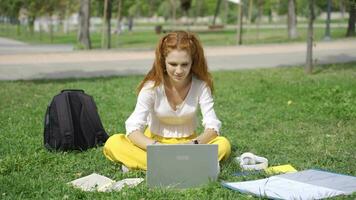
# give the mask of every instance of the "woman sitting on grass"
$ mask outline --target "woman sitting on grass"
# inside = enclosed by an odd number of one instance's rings
[[[108,139],[104,147],[104,154],[110,161],[123,163],[123,171],[130,169],[147,169],[146,162],[147,157],[146,152],[147,145],[158,144],[218,144],[218,155],[219,161],[225,159],[230,155],[231,149],[229,141],[220,135],[220,129],[221,123],[218,119],[213,108],[214,103],[212,98],[213,82],[208,69],[202,46],[197,38],[194,34],[183,31],[176,31],[168,34],[161,38],[155,52],[156,55],[152,69],[148,73],[138,87],[138,94],[137,103],[135,109],[129,118],[125,121],[126,129],[126,135],[122,134],[115,134]],[[202,123],[204,127],[204,132],[197,137],[195,130],[197,126],[197,113],[199,105],[203,118]]]

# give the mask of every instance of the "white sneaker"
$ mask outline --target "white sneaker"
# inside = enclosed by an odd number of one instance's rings
[[[123,164],[122,163],[121,169],[123,173],[128,173],[130,170],[128,167]]]

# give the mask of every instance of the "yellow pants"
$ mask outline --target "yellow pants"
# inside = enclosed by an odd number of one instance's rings
[[[103,150],[104,155],[110,160],[114,162],[118,162],[122,163],[131,169],[140,169],[147,170],[147,158],[146,151],[140,148],[135,145],[123,134],[115,134],[108,139],[105,144]],[[219,161],[223,160],[228,158],[231,152],[231,148],[230,143],[225,137],[219,136],[209,142],[208,144],[218,144],[218,157]],[[148,128],[147,128],[144,134],[148,137],[158,141],[158,142],[166,144],[175,144],[179,143],[188,142],[197,137],[195,135],[183,138],[166,138],[156,135],[152,134]]]

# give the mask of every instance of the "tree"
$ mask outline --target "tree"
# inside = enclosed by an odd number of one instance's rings
[[[241,1],[238,5],[239,19],[239,27],[238,42],[239,45],[242,45],[242,41],[243,27],[243,6]]]
[[[188,18],[188,12],[191,7],[191,0],[180,0],[180,7],[186,17]],[[189,31],[189,20],[187,23],[187,28]]]
[[[196,0],[195,3],[195,17],[197,18],[201,16],[202,16],[203,7],[203,3],[205,3],[201,0]]]
[[[171,8],[172,12],[172,16],[173,26],[175,30],[176,22],[176,13],[177,9],[175,8],[177,8],[176,4],[176,0],[170,0],[171,5],[172,9]]]
[[[69,32],[69,23],[68,19],[72,13],[77,13],[79,9],[79,1],[65,0],[57,0],[59,1],[58,5],[60,6],[56,7],[56,13],[59,17],[61,21],[62,29],[63,33],[68,34]]]
[[[124,4],[123,9],[123,11],[127,10],[128,22],[128,30],[131,32],[134,24],[133,21],[135,16],[147,16],[149,11],[149,7],[148,2],[147,0],[133,0],[129,1],[125,1],[126,4]]]
[[[186,16],[188,16],[188,12],[191,7],[191,0],[180,0],[181,4],[181,8],[184,12]]]
[[[354,0],[349,0],[349,15],[348,26],[347,30],[346,37],[350,37],[355,36],[355,30],[356,14],[356,1]]]
[[[257,28],[256,35],[257,33],[256,38],[259,39],[260,25],[262,20],[263,12],[263,8],[265,1],[266,0],[258,0],[258,4],[257,2],[258,8],[258,14],[256,22],[256,30]]]
[[[252,16],[254,5],[254,1],[252,0],[248,0],[249,3],[248,8],[248,17],[247,22],[249,25],[252,21]]]
[[[86,49],[91,49],[90,30],[89,32],[90,24],[90,0],[82,0],[80,1],[79,18],[80,21],[79,26],[78,37],[78,41],[83,48]]]
[[[118,0],[117,3],[117,33],[120,33],[121,31],[121,27],[122,15],[121,10],[122,12],[122,6],[123,0]]]
[[[111,18],[112,4],[111,0],[105,0],[104,3],[103,21],[102,39],[102,48],[106,49],[110,49],[111,45],[111,22],[110,24]]]
[[[307,44],[307,51],[306,60],[305,73],[310,74],[312,73],[313,65],[313,59],[312,55],[313,49],[313,24],[315,19],[314,6],[314,0],[309,0],[309,12],[308,25]]]
[[[61,9],[60,5],[61,5],[59,0],[47,0],[45,4],[42,5],[42,14],[46,14],[49,21],[49,28],[50,38],[50,42],[53,43],[53,22],[52,17],[56,9]]]
[[[214,26],[216,21],[216,18],[219,12],[221,3],[221,0],[218,0],[217,2],[215,11],[212,25]]]
[[[28,0],[24,1],[24,8],[27,10],[28,22],[30,33],[32,36],[34,32],[34,23],[36,19],[40,14],[41,16],[41,11],[43,10],[43,6],[46,4],[42,1],[44,0]]]
[[[346,8],[345,10],[345,4],[344,0],[338,0],[339,4],[339,7],[342,19],[344,19],[345,12]]]
[[[331,0],[328,0],[327,13],[326,26],[324,40],[329,40],[331,39],[330,32],[330,27],[331,11],[331,4],[332,4]]]
[[[17,26],[17,35],[19,35],[21,34],[20,27],[20,23],[18,19],[20,10],[23,6],[23,0],[1,0],[0,3],[0,11],[1,15],[6,16],[10,18],[11,22],[15,22]]]
[[[297,25],[296,9],[296,5],[295,7],[296,1],[294,0],[289,0],[288,5],[288,37],[289,39],[293,39],[297,38],[298,34],[297,33],[297,28],[296,23]]]
[[[155,0],[148,0],[148,16],[151,17],[152,17],[154,12],[153,11],[155,7]]]
[[[284,3],[288,2],[287,1],[273,0],[267,0],[269,1],[265,1],[264,12],[268,17],[269,24],[273,22],[273,14],[274,12],[278,12],[279,14],[280,7],[284,7],[288,8],[288,5]],[[285,15],[287,13],[286,11]]]
[[[228,0],[224,0],[224,15],[223,13],[224,24],[228,25],[226,24],[228,24],[229,12],[229,4]]]
[[[146,0],[133,0],[129,1],[125,1],[124,8],[123,6],[123,10],[124,12],[126,8],[127,10],[127,15],[132,17],[137,16],[148,16],[149,14],[149,8],[148,1]]]
[[[170,18],[172,11],[171,12],[171,8],[172,10],[171,5],[169,1],[163,1],[158,8],[158,15],[163,16],[165,21],[166,21]]]

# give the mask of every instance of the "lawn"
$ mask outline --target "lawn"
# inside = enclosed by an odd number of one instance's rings
[[[289,40],[286,28],[276,28],[266,28],[262,29],[257,33],[257,29],[244,29],[243,44],[247,45],[256,44],[275,43],[298,42],[302,42],[306,41],[307,29],[302,27],[297,28],[299,36],[295,39]],[[162,35],[158,35],[154,33],[154,29],[152,26],[152,30],[135,30],[131,32],[125,31],[120,35],[112,34],[112,43],[111,41],[112,48],[129,49],[153,49]],[[227,29],[215,31],[210,31],[206,30],[200,30],[196,32],[204,44],[210,46],[222,46],[237,45],[237,39],[236,30]],[[4,25],[0,25],[0,37],[7,37],[26,42],[36,44],[51,44],[50,38],[48,33],[43,33],[41,34],[37,32],[33,35],[31,35],[25,31],[25,27],[21,27],[21,34],[17,35],[16,26]],[[55,32],[53,39],[53,44],[73,44],[76,49],[77,37],[77,32],[71,32],[67,34],[60,32]],[[333,40],[337,39],[344,38],[346,33],[346,28],[341,28],[336,24],[331,24],[331,37]],[[91,40],[93,48],[101,48],[101,32],[91,32]],[[318,41],[323,40],[325,32],[325,27],[318,28],[317,26],[314,30],[315,34],[315,40]]]
[[[223,124],[221,132],[231,141],[233,150],[231,158],[222,164],[222,171],[218,180],[237,181],[249,180],[266,177],[265,174],[234,178],[233,173],[240,171],[239,167],[232,159],[244,152],[249,151],[268,158],[271,166],[289,163],[299,170],[318,168],[340,173],[356,176],[356,101],[356,63],[354,63],[317,66],[313,75],[305,75],[301,66],[250,70],[214,72],[215,90],[215,110]],[[132,177],[145,177],[144,171],[131,171],[125,175],[120,172],[120,165],[109,162],[102,154],[102,147],[82,152],[52,153],[43,148],[43,120],[46,107],[52,97],[65,88],[81,88],[95,98],[105,128],[110,135],[124,131],[124,122],[135,106],[135,97],[134,89],[143,76],[125,76],[121,77],[55,80],[19,81],[0,81],[0,199],[254,199],[250,196],[221,187],[219,182],[213,182],[201,188],[181,191],[152,189],[148,189],[144,182],[135,188],[109,193],[85,192],[69,187],[66,183],[75,179],[95,172],[115,180]],[[344,199],[356,199],[355,194]]]

